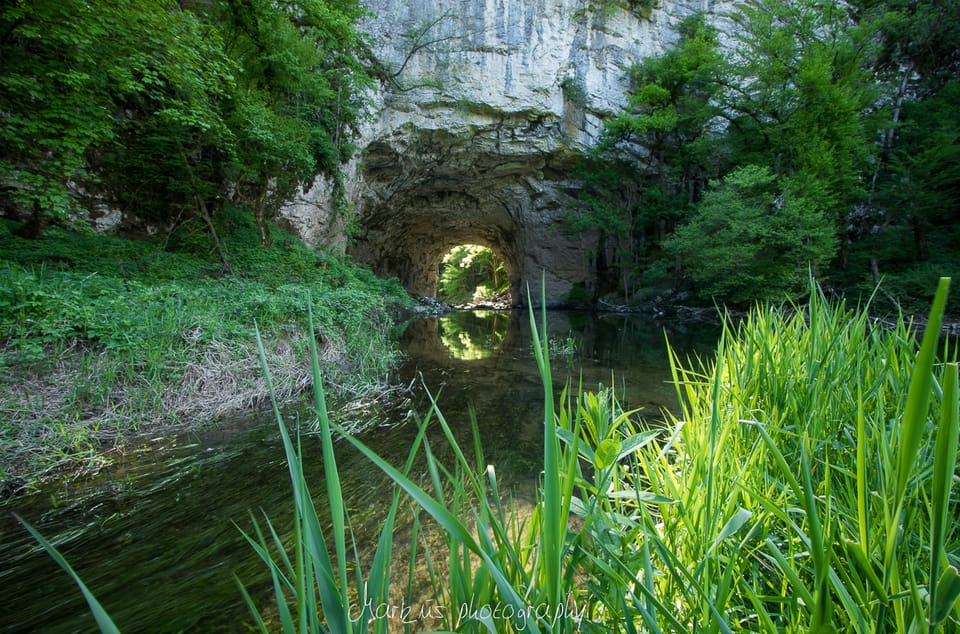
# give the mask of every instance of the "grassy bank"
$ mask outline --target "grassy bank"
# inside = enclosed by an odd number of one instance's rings
[[[309,366],[305,363],[307,303],[312,303],[325,375],[335,391],[354,396],[384,382],[394,358],[389,309],[407,298],[397,284],[382,281],[336,254],[312,251],[290,235],[274,228],[273,248],[261,248],[255,226],[241,214],[225,216],[222,239],[233,270],[227,275],[205,242],[205,234],[184,228],[166,240],[134,240],[51,228],[37,241],[12,236],[13,223],[0,224],[0,488],[8,493],[53,470],[97,464],[120,437],[139,430],[202,425],[264,404],[268,395],[259,369],[253,324],[260,327],[282,401],[297,397],[310,385]]]
[[[354,437],[345,437],[398,485],[371,560],[360,561],[341,496],[333,438],[338,433],[325,408],[317,349],[310,350],[326,478],[325,497],[316,502],[304,477],[297,447],[278,408],[274,408],[292,479],[297,512],[291,545],[270,524],[255,520],[247,538],[272,573],[276,603],[263,611],[240,586],[259,632],[418,632],[426,626],[445,631],[498,632],[952,632],[960,627],[959,533],[955,521],[960,392],[955,350],[941,356],[938,337],[948,284],[941,282],[921,345],[905,323],[895,330],[873,327],[865,312],[828,304],[817,289],[803,312],[760,308],[745,321],[728,323],[715,357],[701,362],[673,358],[674,375],[684,410],[664,428],[648,429],[621,408],[611,391],[554,394],[545,324],[541,322],[534,352],[544,385],[544,467],[535,510],[521,514],[498,485],[495,467],[485,465],[479,431],[469,449],[459,446],[436,403],[424,419],[405,466],[390,465]],[[411,541],[409,553],[393,552],[393,529],[406,502],[441,529],[439,541],[430,529]],[[412,573],[422,560],[435,593],[426,613],[410,592],[413,578],[391,589],[390,582]],[[430,426],[439,426],[451,452],[443,464],[425,436]],[[97,602],[87,597],[103,631],[117,631]],[[326,532],[318,519],[317,504],[329,505],[332,521]],[[391,571],[391,563],[406,557],[408,570]],[[261,353],[265,374],[270,360]],[[416,520],[415,533],[428,523]]]
[[[247,597],[263,633],[278,625],[285,631],[417,632],[427,626],[445,631],[488,632],[952,632],[960,628],[960,531],[955,523],[960,394],[955,350],[942,351],[938,338],[949,284],[940,284],[923,340],[903,321],[895,330],[873,326],[866,312],[828,303],[816,288],[802,311],[758,308],[745,321],[729,321],[715,357],[700,362],[673,358],[674,379],[684,408],[664,429],[650,429],[622,409],[612,391],[553,393],[545,322],[533,351],[545,386],[543,470],[536,509],[521,513],[498,486],[495,467],[485,465],[479,431],[472,448],[459,447],[436,404],[424,420],[405,467],[391,466],[353,437],[347,439],[398,484],[397,493],[371,561],[350,560],[348,513],[339,504],[336,464],[322,393],[317,393],[327,469],[327,499],[334,507],[333,550],[328,552],[294,445],[278,413],[297,499],[298,516],[293,553],[259,526],[249,540],[273,572],[278,620],[267,623]],[[438,541],[428,529],[408,553],[393,554],[391,541],[402,492],[441,529]],[[422,559],[435,595],[427,602],[390,588],[390,561],[406,559],[410,570]],[[431,425],[442,427],[452,458],[443,464],[424,437]],[[430,478],[410,477],[416,453],[422,452]],[[362,614],[349,606],[370,606]]]
[[[960,530],[951,519],[957,516],[958,369],[954,350],[941,351],[938,337],[949,285],[941,282],[923,341],[902,321],[896,329],[874,327],[866,312],[828,303],[816,288],[802,311],[758,308],[745,321],[729,321],[715,357],[701,362],[673,358],[674,379],[684,408],[664,429],[649,429],[622,409],[611,391],[553,394],[547,336],[541,333],[534,351],[544,384],[544,468],[536,510],[519,514],[498,488],[495,467],[485,465],[479,432],[472,448],[460,448],[436,405],[421,426],[440,425],[456,462],[443,465],[420,435],[403,470],[388,464],[354,438],[348,439],[397,482],[398,491],[372,561],[349,563],[345,510],[338,507],[336,463],[328,436],[324,447],[329,501],[335,505],[333,560],[329,559],[293,444],[284,436],[299,509],[293,554],[258,530],[251,542],[273,571],[282,630],[369,632],[416,631],[424,627],[471,632],[794,632],[955,632],[960,625],[960,579],[957,574]],[[438,543],[427,535],[407,555],[411,571],[418,556],[424,560],[435,594],[427,620],[414,597],[390,589],[391,538],[402,490],[447,536]],[[408,475],[415,454],[423,451],[430,477],[422,485]],[[351,621],[350,604],[373,606]],[[317,401],[325,436],[329,425],[318,392]]]

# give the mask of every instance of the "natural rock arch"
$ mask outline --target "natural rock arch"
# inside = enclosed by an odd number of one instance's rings
[[[553,126],[538,123],[545,141],[539,147],[554,146],[552,151],[533,151],[537,146],[530,142],[530,122],[524,119],[509,121],[477,116],[467,131],[410,129],[375,140],[364,153],[361,207],[361,231],[350,250],[353,256],[371,266],[378,275],[397,278],[409,292],[430,297],[436,294],[440,258],[453,247],[466,243],[487,246],[503,259],[509,275],[513,306],[523,305],[528,283],[538,299],[541,276],[546,270],[548,304],[564,304],[571,286],[587,278],[580,239],[562,231],[562,220],[567,211],[568,190],[575,185],[567,180],[574,154],[563,147],[560,121]],[[525,134],[515,134],[514,126],[521,127]]]
[[[352,251],[354,256],[369,264],[379,276],[396,276],[410,293],[426,296],[437,295],[439,261],[451,249],[462,244],[475,244],[487,247],[503,259],[510,278],[513,300],[519,304],[520,273],[522,268],[522,230],[505,205],[492,204],[490,199],[481,199],[462,191],[438,191],[427,194],[422,190],[398,207],[389,206],[364,215],[364,232]]]
[[[504,259],[510,274],[514,304],[523,303],[528,283],[536,303],[543,278],[546,303],[557,306],[592,293],[597,282],[595,236],[573,234],[563,226],[577,182],[576,157],[596,143],[605,119],[623,108],[628,85],[627,70],[638,59],[664,51],[678,38],[676,28],[687,14],[714,6],[704,0],[662,0],[651,13],[617,6],[602,8],[589,0],[510,0],[493,2],[489,0],[367,0],[372,15],[365,29],[377,44],[375,54],[381,73],[375,113],[356,144],[361,150],[342,191],[323,181],[283,211],[286,222],[312,244],[329,243],[343,226],[334,208],[345,197],[357,211],[359,229],[349,251],[381,276],[397,277],[412,294],[435,295],[439,259],[446,250],[463,242],[488,246]]]

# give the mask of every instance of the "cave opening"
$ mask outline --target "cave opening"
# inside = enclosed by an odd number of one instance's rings
[[[482,304],[511,305],[511,278],[505,260],[489,247],[476,244],[460,244],[447,251],[440,259],[437,271],[437,297],[444,302],[457,306],[465,306]]]

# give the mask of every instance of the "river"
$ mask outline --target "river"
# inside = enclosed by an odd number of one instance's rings
[[[16,512],[57,545],[124,632],[230,632],[244,629],[250,618],[234,576],[253,588],[256,597],[267,596],[268,571],[239,533],[252,527],[251,514],[266,514],[279,527],[289,527],[292,510],[291,486],[274,419],[261,413],[225,423],[214,430],[167,437],[146,437],[131,443],[95,476],[64,480],[0,504],[0,632],[62,632],[95,631],[96,626],[77,587],[12,517]],[[425,413],[425,387],[437,396],[441,411],[470,447],[470,410],[475,411],[487,462],[495,465],[501,480],[514,487],[519,497],[532,497],[542,458],[542,389],[533,359],[528,317],[522,312],[459,312],[446,317],[416,320],[408,325],[401,343],[407,358],[397,373],[397,383],[415,386],[409,400],[386,407],[371,406],[334,414],[336,421],[371,425],[362,436],[365,442],[395,464],[402,463],[416,429],[416,413]],[[676,396],[670,378],[663,332],[681,354],[709,355],[719,334],[716,325],[683,321],[658,322],[645,316],[549,311],[548,330],[557,352],[552,363],[557,392],[566,380],[594,390],[598,384],[613,385],[625,406],[642,408],[641,416],[656,421],[664,408],[676,409]],[[341,441],[337,446],[345,502],[361,542],[374,539],[391,497],[388,483],[378,470]],[[303,449],[308,481],[315,495],[323,491],[319,441],[307,435]],[[292,407],[287,414],[292,424],[309,416]]]

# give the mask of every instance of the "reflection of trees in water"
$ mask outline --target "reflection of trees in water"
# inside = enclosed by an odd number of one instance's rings
[[[551,310],[547,312],[548,337],[575,341],[575,352],[570,356],[552,355],[555,381],[558,393],[565,383],[593,391],[601,385],[614,388],[625,408],[643,407],[643,418],[657,421],[664,409],[673,411],[677,408],[676,390],[671,381],[666,345],[667,338],[681,359],[708,355],[715,349],[719,327],[712,323],[679,319],[654,319],[650,315]],[[503,415],[502,403],[510,399],[526,399],[531,392],[531,403],[540,405],[540,385],[532,352],[528,312],[524,311],[459,311],[443,317],[416,320],[406,330],[402,346],[409,356],[405,369],[423,378],[431,389],[446,385],[445,406],[450,407],[460,388],[480,411],[485,408],[479,401],[491,400],[489,408],[493,417]],[[514,430],[518,424],[531,424],[512,402],[507,427]],[[487,423],[484,434],[493,433]]]
[[[500,348],[507,334],[510,321],[510,314],[496,311],[462,311],[439,318],[439,337],[451,357],[463,360],[474,360],[488,357]]]
[[[667,369],[666,338],[682,356],[709,354],[715,346],[719,326],[713,323],[680,319],[657,320],[645,315],[580,311],[547,311],[548,335],[562,339],[571,338],[576,342],[575,363],[606,364],[613,368],[631,367],[639,364]],[[433,317],[416,319],[406,324],[401,345],[404,350],[421,359],[433,359],[435,364],[443,364],[444,360],[473,361],[490,358],[496,353],[511,351],[533,364],[528,312],[523,311],[458,311],[440,318]]]

